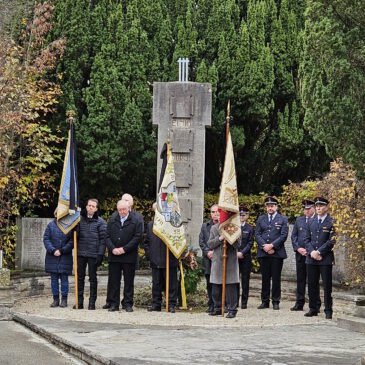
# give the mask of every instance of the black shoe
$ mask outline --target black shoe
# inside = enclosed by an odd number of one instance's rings
[[[217,316],[222,314],[221,311],[222,310],[214,310],[208,314],[211,316]]]
[[[234,312],[230,312],[230,310],[226,316],[226,318],[235,318],[236,317],[236,313]]]
[[[269,304],[263,303],[262,303],[256,308],[259,309],[264,309],[269,308]]]
[[[208,307],[206,311],[206,313],[210,313],[214,311],[214,307]]]
[[[151,306],[147,308],[147,311],[151,312],[155,311],[157,312],[161,312],[161,307],[159,307]]]
[[[169,307],[168,310],[168,312],[173,313],[175,313],[175,307]]]
[[[318,316],[318,312],[310,310],[308,312],[304,314],[304,316],[309,317]]]
[[[83,304],[78,304],[78,309],[84,309],[84,308]],[[76,305],[75,306],[74,304],[73,309],[76,309]]]
[[[112,306],[110,304],[106,303],[107,304],[103,305],[102,309],[108,309]]]
[[[62,297],[61,302],[59,306],[62,308],[66,308],[67,306],[67,298],[63,298]]]
[[[295,304],[294,306],[289,309],[292,311],[303,311],[303,306]]]
[[[241,309],[247,309],[247,304],[242,304],[241,307]]]
[[[133,308],[131,307],[127,307],[123,309],[127,312],[133,312]]]
[[[273,306],[273,310],[279,310],[280,308],[279,309],[279,304],[278,303],[274,303]]]
[[[91,304],[89,301],[88,310],[95,310],[96,309],[95,302],[91,302]]]
[[[119,307],[111,306],[109,306],[111,307],[107,310],[111,312],[119,311]]]
[[[54,308],[59,306],[59,299],[54,299],[50,306],[50,307]]]
[[[328,319],[332,319],[332,313],[326,313],[325,318]]]

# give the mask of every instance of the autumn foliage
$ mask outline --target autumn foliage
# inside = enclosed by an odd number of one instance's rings
[[[61,156],[57,146],[60,141],[47,125],[47,116],[54,112],[61,91],[50,72],[55,68],[57,59],[62,56],[65,48],[65,41],[61,39],[46,45],[45,38],[51,27],[50,18],[54,6],[46,3],[35,6],[32,20],[28,23],[23,19],[24,27],[22,36],[17,45],[12,39],[4,37],[0,38],[0,187],[0,246],[4,251],[4,265],[12,268],[14,261],[14,251],[16,227],[15,218],[21,214],[26,216],[37,205],[47,205],[51,194],[55,192],[54,182],[55,176],[52,176],[50,167]]]

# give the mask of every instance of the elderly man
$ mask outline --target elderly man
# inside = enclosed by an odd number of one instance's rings
[[[307,252],[305,247],[306,243],[307,226],[313,218],[315,214],[314,203],[312,200],[304,199],[302,203],[304,214],[296,219],[293,229],[291,237],[293,249],[296,254],[296,274],[297,278],[296,301],[295,305],[289,310],[294,311],[302,311],[305,303],[306,278],[307,274],[306,269],[306,258]]]
[[[78,237],[77,246],[77,258],[78,264],[77,268],[78,278],[78,309],[84,309],[84,291],[86,267],[88,265],[88,273],[90,285],[90,295],[88,309],[91,310],[95,310],[95,304],[97,297],[97,267],[101,265],[104,256],[106,244],[105,242],[106,236],[106,223],[102,218],[98,216],[98,199],[89,199],[86,206],[86,210],[81,213],[81,217],[79,225],[77,228]]]
[[[210,282],[212,283],[212,296],[214,304],[214,310],[209,315],[221,315],[222,301],[223,265],[223,237],[219,233],[219,222],[211,228],[210,235],[208,242],[208,246],[214,251],[213,254],[210,278]],[[239,282],[239,271],[237,255],[237,250],[241,243],[240,237],[233,245],[227,244],[226,280],[226,305],[228,312],[226,318],[235,318],[237,311],[237,286]]]
[[[129,207],[129,211],[131,215],[135,215],[140,222],[141,224],[142,229],[141,236],[141,241],[143,236],[144,230],[144,220],[143,215],[133,210],[134,201],[132,195],[125,193],[123,195],[121,200],[125,201],[128,203]],[[103,309],[109,309],[111,305],[110,294],[110,282],[108,278],[107,289],[106,303],[103,307]],[[117,211],[112,214],[111,219],[115,219],[118,215],[118,211]],[[138,254],[137,256],[137,263],[138,261]],[[138,243],[142,243],[142,241]]]
[[[320,300],[319,280],[321,275],[324,289],[324,295],[325,313],[326,319],[332,319],[332,269],[334,262],[334,254],[333,249],[335,242],[335,233],[332,220],[328,213],[328,207],[329,201],[323,197],[317,197],[314,199],[316,214],[307,227],[306,249],[307,253],[306,261],[307,267],[308,279],[309,311],[304,315],[308,317],[317,316],[319,311],[318,304]]]
[[[129,312],[133,312],[134,280],[138,250],[138,246],[141,240],[142,230],[142,222],[136,215],[131,214],[129,204],[124,199],[117,202],[117,209],[118,215],[114,214],[107,224],[107,238],[106,242],[109,252],[108,260],[109,264],[110,300],[110,306],[109,311],[119,311],[121,274],[123,274],[124,280],[124,287],[122,304],[122,308]]]
[[[281,273],[283,265],[283,261],[287,256],[284,244],[288,235],[288,219],[277,212],[278,206],[278,200],[271,196],[267,196],[264,202],[267,213],[260,216],[257,221],[256,225],[255,236],[258,247],[258,251],[257,256],[259,260],[262,275],[261,304],[257,309],[262,309],[269,308],[270,296],[270,285],[272,280],[272,302],[274,310],[280,310],[279,305],[281,297]]]
[[[211,262],[213,255],[213,250],[208,246],[208,242],[210,234],[211,227],[219,222],[219,217],[218,204],[213,204],[210,209],[210,214],[211,218],[209,221],[202,224],[201,231],[199,235],[199,245],[202,251],[204,272],[206,279],[206,285],[208,296],[208,306],[207,313],[211,313],[214,309],[214,305],[212,297],[212,285],[210,282]]]

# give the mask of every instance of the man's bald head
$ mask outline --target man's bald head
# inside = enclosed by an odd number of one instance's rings
[[[125,194],[123,194],[122,199],[123,200],[127,202],[128,202],[129,206],[130,209],[134,208],[133,207],[134,202],[133,199],[132,195],[131,195],[127,193]]]

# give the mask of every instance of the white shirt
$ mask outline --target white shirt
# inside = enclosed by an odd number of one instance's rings
[[[275,213],[271,215],[269,213],[268,215],[268,219],[270,223],[270,217],[272,217],[272,222],[274,220],[277,214],[277,212],[275,212]]]

